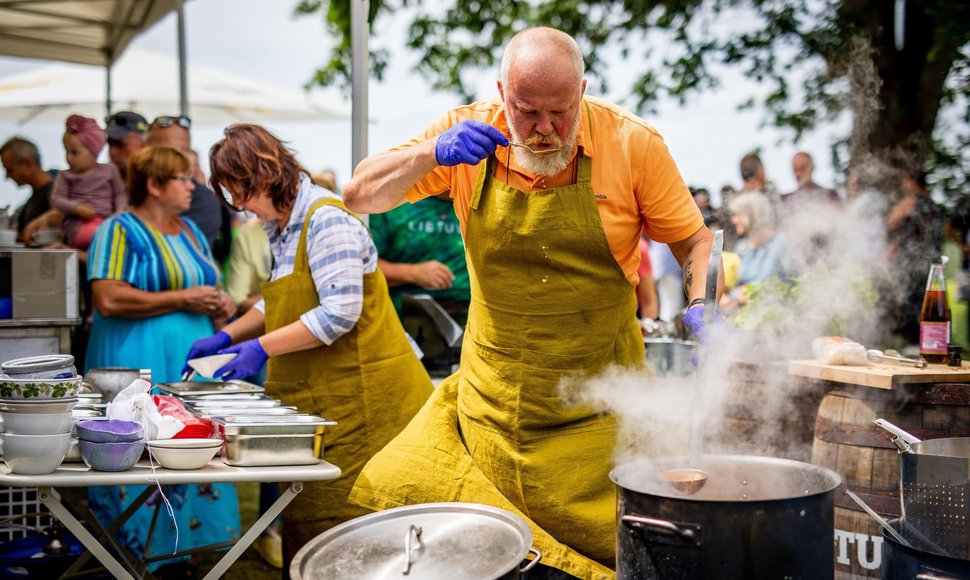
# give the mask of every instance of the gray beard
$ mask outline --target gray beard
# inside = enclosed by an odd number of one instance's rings
[[[566,169],[573,156],[573,151],[577,141],[579,122],[580,118],[578,114],[574,123],[570,128],[566,138],[561,144],[561,150],[554,154],[538,155],[526,149],[519,147],[510,148],[516,161],[521,167],[534,174],[550,176],[556,175]],[[526,144],[526,142],[510,124],[509,129],[514,142]]]

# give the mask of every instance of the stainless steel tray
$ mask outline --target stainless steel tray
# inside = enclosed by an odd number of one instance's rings
[[[217,400],[199,399],[193,399],[185,401],[186,405],[198,409],[222,407],[222,408],[231,407],[254,408],[269,408],[281,406],[281,401],[277,399],[266,398],[262,399],[221,399]]]
[[[236,415],[213,417],[212,421],[216,430],[220,433],[227,436],[232,435],[302,435],[322,433],[325,426],[337,425],[334,421],[311,415],[298,414],[277,416],[265,415],[240,416]]]
[[[232,393],[265,393],[265,388],[245,381],[229,381],[227,382],[183,382],[161,383],[156,384],[155,388],[173,396],[189,397],[203,395],[208,395]]]
[[[194,403],[198,401],[221,401],[225,402],[244,401],[255,401],[272,399],[264,393],[218,393],[220,394],[196,395],[186,397],[182,396],[185,401]]]
[[[219,407],[193,408],[193,412],[198,416],[207,418],[240,415],[285,415],[290,416],[300,414],[297,408],[293,406],[259,407],[255,408],[243,407],[226,407]]]
[[[227,465],[244,467],[265,466],[300,465],[316,464],[323,458],[324,448],[324,436],[321,425],[319,433],[313,434],[250,435],[232,434],[225,436],[222,451],[222,459]]]

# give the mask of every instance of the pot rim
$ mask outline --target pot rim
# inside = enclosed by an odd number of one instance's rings
[[[645,459],[627,462],[616,466],[609,473],[610,480],[622,490],[666,499],[720,504],[741,503],[751,504],[761,502],[786,501],[792,499],[814,497],[832,492],[842,484],[842,477],[834,471],[821,466],[782,458],[748,455],[717,455],[703,455],[699,465],[689,465],[689,457],[662,457],[651,460]],[[743,500],[736,497],[729,498],[707,497],[701,492],[696,495],[689,495],[678,491],[672,486],[665,487],[657,480],[650,480],[648,485],[635,485],[639,482],[622,481],[626,471],[637,469],[641,473],[659,473],[664,470],[677,467],[694,467],[710,472],[709,466],[713,463],[749,464],[754,474],[759,466],[772,465],[799,471],[813,472],[819,476],[819,489],[806,493],[795,495],[782,493],[782,486],[777,487],[780,493],[755,499]]]

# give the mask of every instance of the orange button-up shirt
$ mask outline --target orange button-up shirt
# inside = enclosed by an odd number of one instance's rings
[[[585,97],[580,108],[581,119],[576,147],[592,159],[592,187],[611,251],[630,283],[636,285],[640,279],[637,272],[640,263],[639,240],[642,228],[652,240],[668,243],[684,240],[704,226],[703,219],[660,134],[645,121],[618,106],[594,97]],[[450,190],[463,233],[466,225],[471,196],[480,166],[463,165],[439,166],[421,179],[406,195],[411,202]],[[498,147],[495,154],[497,161],[493,177],[523,192],[530,192],[569,185],[576,181],[576,155],[566,169],[554,176],[535,175],[518,166],[508,147]],[[474,103],[451,110],[414,139],[398,148],[406,148],[433,137],[464,120],[477,120],[491,124],[508,137],[509,131],[502,101],[492,100]]]

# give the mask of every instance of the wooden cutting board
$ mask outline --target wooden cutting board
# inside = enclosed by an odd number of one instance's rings
[[[930,383],[970,383],[970,363],[966,362],[959,368],[938,364],[931,364],[924,369],[899,364],[874,362],[867,366],[829,365],[817,360],[795,360],[789,362],[789,374],[808,378],[892,390],[896,385]]]

